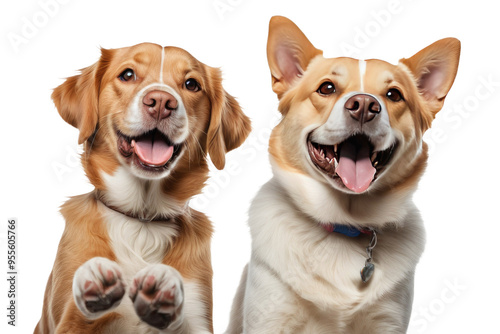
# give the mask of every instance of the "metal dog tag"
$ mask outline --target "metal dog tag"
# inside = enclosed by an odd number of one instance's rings
[[[371,230],[372,232],[372,237],[370,242],[367,248],[366,249],[367,253],[367,257],[368,257],[365,262],[365,266],[361,269],[361,273],[360,271],[362,281],[365,283],[369,281],[373,274],[375,269],[375,265],[372,262],[373,255],[372,253],[377,243],[377,235],[375,230]]]
[[[365,266],[362,269],[360,273],[361,275],[362,281],[365,283],[369,281],[372,276],[374,272],[375,268],[374,264],[370,262],[366,262]]]

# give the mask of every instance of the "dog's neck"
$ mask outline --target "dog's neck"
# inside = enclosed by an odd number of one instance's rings
[[[275,163],[271,156],[271,164],[273,168],[274,178],[281,188],[291,199],[296,208],[322,225],[335,224],[348,225],[361,230],[366,228],[381,229],[389,225],[393,226],[401,223],[413,205],[411,198],[413,192],[407,191],[391,191],[375,194],[361,194],[349,195],[336,190],[325,183],[320,182],[306,175],[284,170]]]
[[[119,167],[113,175],[103,173],[102,176],[106,187],[103,189],[96,190],[96,198],[103,203],[106,207],[130,217],[138,219],[142,221],[153,221],[164,220],[184,214],[188,208],[188,201],[182,202],[168,195],[164,190],[162,180],[142,180],[132,175],[123,167]]]
[[[121,214],[129,218],[138,220],[145,223],[150,222],[154,222],[167,221],[173,218],[172,216],[157,214],[148,216],[144,216],[144,213],[140,212],[141,213],[130,211],[125,211],[120,208],[114,206],[107,203],[102,194],[98,189],[94,193],[97,201],[101,203],[106,207],[111,210]]]

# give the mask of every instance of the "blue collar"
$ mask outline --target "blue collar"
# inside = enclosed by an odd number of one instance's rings
[[[373,232],[369,229],[363,229],[361,230],[351,226],[338,224],[330,224],[326,225],[322,225],[325,230],[331,233],[332,232],[340,233],[349,237],[357,237],[361,234],[370,234]]]

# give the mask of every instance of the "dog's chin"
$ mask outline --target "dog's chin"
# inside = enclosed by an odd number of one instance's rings
[[[128,136],[118,130],[116,131],[117,137],[117,150],[122,162],[129,167],[130,171],[136,176],[143,179],[151,179],[151,180],[164,178],[169,175],[182,154],[184,146],[183,143],[176,144],[158,129],[154,129],[137,136]]]
[[[308,136],[307,143],[307,149],[309,157],[309,161],[317,172],[334,188],[345,193],[354,194],[361,194],[366,192],[373,188],[377,180],[387,168],[396,152],[398,147],[398,141],[393,142],[388,148],[376,151],[367,135],[361,134],[356,134],[341,142],[332,145],[316,142],[311,140],[311,135]]]

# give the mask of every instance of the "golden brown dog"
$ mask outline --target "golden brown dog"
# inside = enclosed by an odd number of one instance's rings
[[[127,48],[103,50],[99,61],[57,87],[52,96],[58,111],[64,120],[79,129],[79,142],[84,144],[82,159],[84,169],[95,190],[88,194],[74,197],[63,205],[61,211],[66,223],[53,269],[46,288],[42,317],[34,333],[212,333],[212,306],[210,246],[212,227],[206,216],[188,207],[189,199],[200,192],[208,176],[207,152],[217,169],[224,168],[225,153],[239,146],[250,132],[250,123],[233,97],[222,88],[220,70],[205,65],[182,49],[146,43]]]

